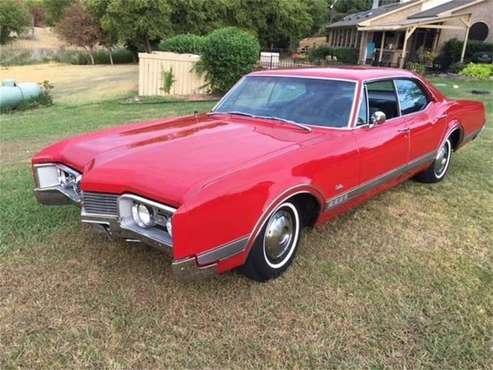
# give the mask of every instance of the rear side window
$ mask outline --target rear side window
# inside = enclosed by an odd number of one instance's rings
[[[401,111],[401,114],[404,115],[420,111],[424,109],[428,104],[429,100],[426,94],[418,83],[412,80],[403,80],[397,80],[395,81],[397,89]]]
[[[369,115],[371,115],[378,111],[385,113],[387,119],[390,119],[399,116],[398,104],[397,97],[395,90],[394,85],[392,80],[385,80],[381,81],[373,82],[367,84],[368,102]]]

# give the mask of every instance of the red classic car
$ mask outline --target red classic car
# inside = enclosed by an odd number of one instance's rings
[[[452,153],[466,143],[476,138],[485,124],[485,109],[481,102],[448,99],[427,81],[410,72],[395,69],[348,67],[254,72],[241,79],[210,113],[122,126],[65,140],[41,151],[32,160],[37,199],[43,204],[56,205],[74,202],[80,204],[82,222],[92,224],[113,236],[154,245],[171,253],[173,270],[179,273],[223,272],[237,268],[250,278],[261,281],[277,277],[288,268],[294,258],[303,228],[324,222],[384,190],[412,177],[430,183],[441,181],[447,173]]]

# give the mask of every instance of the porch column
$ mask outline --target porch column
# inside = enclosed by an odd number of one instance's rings
[[[359,62],[360,64],[364,64],[366,63],[367,53],[368,33],[367,31],[361,31],[361,36],[359,48]]]
[[[383,54],[384,45],[386,33],[387,32],[383,31],[380,47],[379,54],[378,62],[381,63],[382,58]]]
[[[465,51],[466,51],[469,33],[470,28],[471,24],[470,19],[472,17],[468,16],[466,21],[464,18],[460,18],[466,27],[465,30],[465,36],[462,49],[460,61],[462,64],[464,61]]]
[[[405,36],[404,37],[404,41],[401,59],[399,64],[399,68],[403,68],[404,66],[406,54],[407,44],[408,39],[410,38],[416,29],[416,27],[412,27],[410,28],[406,28]]]

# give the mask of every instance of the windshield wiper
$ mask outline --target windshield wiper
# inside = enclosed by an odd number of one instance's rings
[[[274,116],[255,116],[255,118],[259,118],[263,119],[274,120],[289,124],[290,124],[303,129],[309,132],[313,131],[312,130],[310,127],[300,123],[290,120]]]
[[[225,114],[238,115],[250,117],[255,118],[259,117],[252,114],[247,113],[239,111],[233,111],[221,112],[213,111],[208,114]]]
[[[237,111],[217,112],[213,111],[214,112],[210,112],[210,114],[228,114],[245,116],[253,118],[265,119],[270,120],[274,120],[293,125],[297,127],[301,128],[309,132],[313,131],[310,127],[300,123],[286,119],[274,116],[270,116],[256,115],[239,111]]]

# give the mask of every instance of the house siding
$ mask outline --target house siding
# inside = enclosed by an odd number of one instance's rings
[[[486,0],[484,2],[465,8],[453,13],[455,15],[472,13],[471,24],[478,22],[483,22],[487,24],[489,28],[488,36],[485,42],[493,43],[493,0]],[[459,40],[463,40],[465,35],[465,30],[450,30],[446,29],[441,32],[439,43],[439,48],[441,48],[446,41],[453,38],[457,38]],[[456,25],[461,26],[464,24],[459,20],[452,20],[444,24],[449,25]]]

